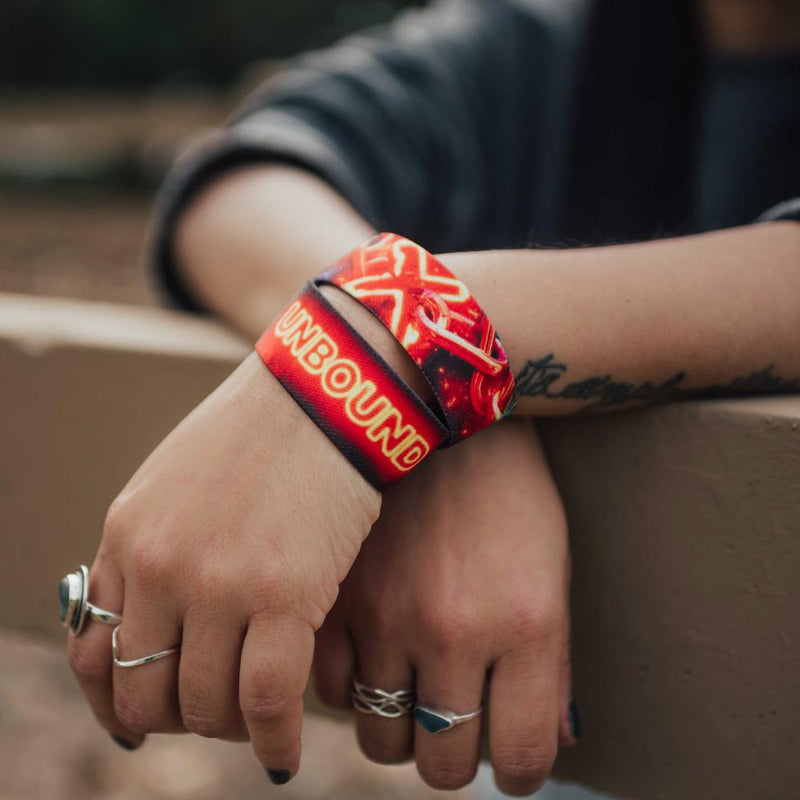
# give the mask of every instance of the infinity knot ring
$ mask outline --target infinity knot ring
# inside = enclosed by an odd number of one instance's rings
[[[65,576],[61,580],[59,584],[59,615],[61,624],[71,629],[74,635],[78,635],[81,631],[87,618],[109,625],[118,625],[122,620],[121,615],[115,612],[108,611],[92,604],[88,599],[88,569],[86,565],[80,565],[76,571]]]
[[[353,678],[353,690],[351,694],[352,703],[355,709],[364,714],[372,714],[386,718],[395,719],[403,716],[409,713],[414,703],[415,695],[413,690],[403,689],[392,692],[383,689],[366,686],[357,679]]]
[[[483,706],[469,713],[457,714],[450,710],[435,706],[423,705],[415,705],[414,712],[415,718],[422,726],[427,731],[435,734],[440,733],[479,717],[482,713]]]

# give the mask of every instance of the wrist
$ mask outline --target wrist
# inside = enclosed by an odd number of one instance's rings
[[[463,282],[420,246],[400,236],[385,233],[377,235],[344,256],[306,285],[259,339],[255,347],[264,364],[317,425],[371,484],[381,491],[416,467],[435,448],[459,442],[509,414],[515,402],[514,383],[503,346],[493,325]]]
[[[337,486],[337,491],[351,492],[350,505],[354,519],[361,519],[363,530],[368,531],[378,518],[381,505],[382,496],[342,454],[337,448],[296,402],[271,372],[265,368],[258,354],[254,352],[245,359],[237,370],[252,402],[258,411],[259,424],[278,428],[281,437],[293,451],[303,453],[308,458],[317,460],[319,474],[325,478],[320,484]],[[263,458],[272,458],[277,454],[265,450]],[[340,475],[341,481],[332,480],[334,475]]]
[[[430,387],[419,369],[389,330],[367,309],[348,294],[330,285],[324,285],[320,287],[321,293],[336,310],[375,350],[397,374],[401,379],[405,381],[426,404],[429,408],[435,405],[433,395]]]

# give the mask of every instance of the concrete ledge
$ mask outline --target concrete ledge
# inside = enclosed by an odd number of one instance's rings
[[[789,397],[684,404],[604,417],[552,421],[542,426],[549,455],[568,507],[575,562],[574,601],[575,691],[585,725],[582,746],[560,757],[558,775],[616,795],[647,800],[767,800],[792,800],[800,788],[800,761],[796,757],[800,707],[800,398]],[[0,295],[0,431],[0,518],[5,556],[0,563],[0,625],[50,637],[63,635],[56,623],[55,585],[63,573],[93,556],[108,503],[167,431],[228,374],[250,347],[213,323],[166,311]]]

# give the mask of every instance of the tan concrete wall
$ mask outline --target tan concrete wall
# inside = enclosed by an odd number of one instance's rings
[[[575,692],[584,718],[582,745],[559,759],[558,774],[611,793],[643,800],[768,800],[796,800],[800,795],[800,760],[795,757],[800,709],[800,416],[800,397],[684,404],[632,413],[549,422],[543,426],[548,451],[569,511],[575,564],[574,603]],[[94,555],[107,505],[150,450],[185,413],[226,376],[249,347],[214,324],[169,312],[0,294],[0,525],[4,554],[0,559],[0,624],[50,637],[63,635],[56,623],[55,587],[60,576]]]

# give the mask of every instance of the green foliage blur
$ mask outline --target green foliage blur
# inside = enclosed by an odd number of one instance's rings
[[[222,85],[236,78],[244,64],[257,60],[284,58],[297,52],[326,44],[350,31],[387,20],[403,6],[420,5],[424,0],[191,0],[0,0],[0,84],[10,87],[49,86],[93,87],[145,87],[168,84]]]

